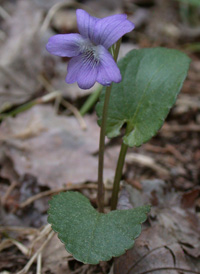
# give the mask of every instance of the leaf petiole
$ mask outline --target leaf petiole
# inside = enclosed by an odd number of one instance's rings
[[[128,147],[123,141],[121,147],[121,148],[119,156],[115,173],[113,188],[112,192],[111,205],[111,210],[115,210],[117,206],[118,198],[119,189],[120,185],[120,182],[122,175],[123,168]],[[126,129],[126,134],[128,134],[130,130],[130,126],[127,124]]]

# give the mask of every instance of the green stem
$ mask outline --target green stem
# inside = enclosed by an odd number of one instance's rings
[[[100,95],[101,91],[103,87],[100,84],[97,88],[97,90],[96,90],[91,94],[83,105],[80,110],[80,114],[83,116],[88,112],[97,101]]]
[[[104,158],[105,139],[106,127],[107,116],[108,110],[109,101],[112,87],[112,85],[111,85],[106,88],[104,104],[103,111],[101,126],[100,136],[99,147],[99,156],[98,175],[98,195],[97,193],[98,206],[99,212],[103,212],[104,206],[104,191],[103,176]]]
[[[115,175],[113,189],[112,193],[111,206],[111,210],[115,210],[117,206],[120,183],[121,178],[124,164],[126,154],[128,147],[126,144],[122,143],[120,152],[117,164]]]
[[[113,57],[115,61],[116,63],[117,61],[118,56],[121,43],[122,39],[121,37],[117,42],[116,45],[114,52],[114,56]]]
[[[112,84],[106,88],[104,103],[102,116],[101,127],[100,135],[99,148],[99,155],[98,174],[98,192],[97,196],[98,208],[99,212],[103,212],[104,210],[104,189],[103,176],[104,158],[105,138],[106,130],[106,126],[108,110],[109,102],[112,86]],[[117,61],[117,59],[121,42],[121,40],[120,38],[116,44],[116,46],[114,52],[114,60]]]
[[[102,116],[101,127],[99,143],[99,156],[98,175],[98,187],[97,200],[99,212],[103,212],[104,210],[104,188],[103,177],[104,157],[105,142],[106,130],[106,125],[108,112],[108,108],[109,104],[110,96],[112,88],[112,84],[106,88],[104,103]],[[121,39],[119,39],[116,44],[114,51],[114,55],[113,57],[116,63],[119,52],[120,45],[121,43]]]
[[[126,154],[127,152],[128,146],[122,142],[121,148],[119,156],[115,173],[114,182],[112,193],[111,204],[111,210],[115,210],[117,206],[118,199],[118,195],[120,186],[120,182],[122,175],[123,168]],[[131,130],[131,128],[127,123],[126,132],[125,134],[128,134]]]
[[[9,112],[4,114],[0,114],[0,121],[6,118],[7,117],[16,115],[27,110],[31,108],[37,104],[38,104],[38,101],[36,100],[32,100],[34,101],[31,101],[22,105],[19,107],[18,107],[15,109]]]

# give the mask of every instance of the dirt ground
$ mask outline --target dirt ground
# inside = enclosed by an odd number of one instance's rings
[[[0,7],[0,181],[0,274],[17,273],[57,274],[66,273],[73,274],[77,273],[84,274],[96,273],[103,274],[129,274],[162,273],[167,274],[200,273],[200,110],[200,6],[197,1],[192,5],[187,4],[188,0],[79,0],[64,1],[56,0],[0,0]],[[68,33],[77,32],[75,9],[82,8],[98,18],[118,13],[126,13],[136,26],[134,31],[123,37],[120,53],[120,58],[132,49],[155,47],[159,46],[178,49],[186,53],[192,60],[188,76],[175,105],[172,109],[159,133],[147,143],[138,148],[130,148],[127,154],[118,208],[123,208],[139,206],[149,202],[152,206],[147,222],[143,226],[143,232],[136,241],[134,247],[122,256],[96,265],[85,265],[75,260],[66,250],[55,234],[51,234],[51,229],[47,222],[48,202],[52,195],[64,190],[74,190],[79,191],[89,198],[92,205],[96,207],[99,128],[97,124],[94,107],[82,118],[78,111],[92,92],[96,89],[97,85],[87,91],[79,89],[76,84],[69,85],[64,82],[68,59],[51,56],[44,47],[49,37],[57,33]],[[109,211],[112,181],[122,138],[107,140],[105,160],[105,194],[106,210]]]

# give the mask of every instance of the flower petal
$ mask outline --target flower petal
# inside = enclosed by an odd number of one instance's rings
[[[71,34],[60,34],[52,36],[49,40],[46,46],[47,51],[54,55],[60,56],[63,57],[70,57],[77,56],[80,52],[80,44],[84,39],[80,34],[76,34],[75,33]]]
[[[91,38],[93,35],[94,27],[97,21],[101,20],[97,18],[90,15],[85,11],[81,9],[77,9],[76,11],[77,19],[78,29],[80,33],[83,37],[91,39]]]
[[[104,47],[108,49],[109,48],[121,38],[124,34],[129,32],[133,30],[134,29],[134,25],[131,21],[127,20],[127,15],[123,14],[120,14],[111,16],[98,20],[96,23],[94,27],[93,35],[91,38],[95,43],[99,45],[100,44],[104,46]]]
[[[78,76],[76,75],[78,75],[81,63],[80,60],[80,56],[76,56],[76,57],[71,58],[68,63],[67,71],[67,75],[65,80],[66,80],[67,83],[71,84],[77,81]]]
[[[107,49],[106,50],[103,46],[99,46],[99,54],[100,62],[98,68],[97,82],[98,82],[103,85],[109,85],[113,82],[119,83],[122,80],[120,71],[112,56]]]
[[[85,59],[84,55],[81,54],[81,55],[74,57],[69,61],[68,66],[68,73],[66,78],[66,82],[70,84],[71,83],[73,83],[77,81],[79,87],[83,89],[88,89],[92,87],[95,84],[97,76],[98,68],[94,60],[89,60]]]

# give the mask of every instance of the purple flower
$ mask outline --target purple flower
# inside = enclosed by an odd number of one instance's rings
[[[85,89],[89,89],[94,85],[96,81],[105,86],[110,85],[112,81],[117,83],[121,81],[121,74],[112,56],[109,52],[108,49],[121,38],[124,34],[133,30],[134,24],[127,19],[127,15],[121,14],[111,16],[100,19],[91,16],[84,10],[79,9],[76,11],[78,27],[80,34],[73,33],[71,34],[61,34],[53,36],[50,38],[47,44],[46,49],[52,54],[63,57],[72,57],[68,64],[68,71],[66,79],[67,84],[77,82],[80,88]]]

